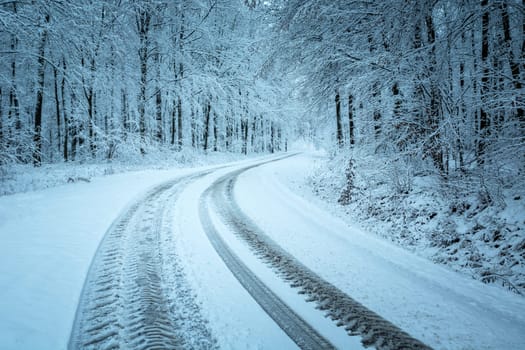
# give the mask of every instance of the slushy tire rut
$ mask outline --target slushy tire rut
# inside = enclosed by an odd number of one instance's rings
[[[326,316],[332,319],[338,326],[344,327],[350,336],[361,336],[364,346],[372,346],[380,350],[410,350],[431,349],[431,348],[364,306],[330,283],[324,280],[292,256],[271,239],[246,216],[240,209],[234,200],[233,189],[239,175],[259,164],[230,173],[220,178],[208,189],[207,193],[219,215],[235,234],[250,247],[257,257],[273,268],[292,288],[297,288],[299,293],[305,295],[307,301],[316,303],[317,308],[326,312]],[[213,236],[213,228],[208,230]]]
[[[168,204],[173,204],[178,194],[187,183],[207,173],[175,180],[163,184],[150,191],[144,198],[127,209],[113,224],[106,234],[94,258],[84,286],[69,344],[69,349],[172,349],[195,348],[203,349],[216,348],[216,343],[200,314],[192,293],[184,278],[184,274],[174,252],[171,229],[171,217]]]

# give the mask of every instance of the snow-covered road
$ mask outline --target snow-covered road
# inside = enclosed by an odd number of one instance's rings
[[[79,301],[80,306],[71,340],[72,348],[106,348],[124,340],[127,347],[178,343],[192,348],[273,349],[296,348],[302,336],[294,337],[301,332],[287,329],[288,321],[278,322],[270,307],[253,297],[253,284],[241,283],[210,239],[210,230],[217,236],[230,254],[276,298],[294,313],[301,327],[312,327],[322,345],[325,340],[338,348],[360,349],[361,335],[368,335],[375,344],[388,343],[388,339],[423,345],[409,335],[436,349],[524,349],[525,342],[525,300],[501,289],[479,283],[442,268],[351,227],[332,215],[301,186],[313,163],[313,155],[301,155],[271,162],[271,158],[241,162],[224,167],[133,173],[97,179],[90,184],[75,184],[42,191],[0,198],[0,348],[5,349],[66,349]],[[256,245],[247,238],[252,233],[264,238]],[[97,256],[81,293],[93,256]],[[284,257],[291,259],[284,269],[280,264]],[[300,269],[300,276],[286,269]]]
[[[311,173],[313,161],[312,155],[303,155],[280,162],[272,163],[246,172],[241,175],[235,189],[235,196],[240,207],[271,239],[313,271],[364,305],[435,349],[525,349],[525,299],[499,287],[484,284],[439,266],[347,224],[333,215],[324,203],[319,202],[304,185],[304,177]]]
[[[185,282],[184,273],[174,252],[171,215],[168,210],[176,200],[182,189],[190,182],[211,172],[205,171],[193,175],[180,177],[157,186],[147,193],[145,197],[130,206],[116,219],[106,234],[96,253],[86,280],[70,339],[69,349],[106,349],[126,347],[136,349],[148,348],[173,349],[182,347],[191,348],[212,348],[214,341],[201,316],[190,289]]]
[[[372,345],[379,349],[423,349],[427,347],[375,313],[369,310],[333,285],[325,281],[284,250],[273,240],[255,225],[250,218],[245,216],[237,204],[233,192],[238,176],[255,166],[251,166],[228,174],[220,178],[205,192],[201,209],[201,220],[216,250],[230,268],[229,254],[223,254],[222,243],[216,245],[214,241],[224,241],[216,236],[228,236],[228,231],[232,232],[244,242],[261,261],[273,268],[289,287],[293,287],[310,302],[315,302],[315,306],[321,310],[325,311],[326,315],[353,336],[358,335],[363,338],[363,344]],[[276,322],[302,348],[327,348],[328,344],[316,342],[307,339],[294,329],[307,327],[295,327],[296,322],[285,321],[279,312],[274,311],[280,307],[269,307],[259,300],[257,293],[253,292],[253,284],[244,282],[242,277],[234,273],[241,283]],[[222,235],[218,234],[208,218],[206,198],[211,197],[214,209],[226,227]],[[251,271],[256,275],[262,275],[260,266],[252,264]],[[282,290],[284,286],[279,287],[274,283],[266,283],[269,288]],[[312,306],[300,305],[299,310],[307,309]],[[319,324],[322,320],[312,320],[313,325]],[[236,246],[235,240],[230,240],[229,245]],[[263,207],[272,203],[258,203]],[[246,253],[239,256],[245,256],[244,260],[249,260]],[[338,344],[342,347],[348,347],[348,344]],[[314,333],[310,330],[305,333]]]

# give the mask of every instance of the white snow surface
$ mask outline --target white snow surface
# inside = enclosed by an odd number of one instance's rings
[[[82,287],[92,259],[103,236],[113,221],[129,204],[139,199],[147,190],[164,181],[214,167],[209,166],[196,168],[140,171],[93,178],[90,183],[81,182],[35,191],[0,197],[0,350],[20,349],[66,349]],[[246,164],[246,160],[236,164]]]
[[[78,301],[90,263],[103,235],[120,212],[132,201],[155,184],[189,172],[190,170],[169,171],[143,171],[96,178],[89,183],[76,183],[43,190],[0,197],[0,349],[66,349]]]
[[[505,290],[473,280],[406,251],[376,236],[366,233],[356,225],[351,225],[337,218],[314,196],[306,184],[306,178],[312,171],[315,155],[304,155],[253,169],[241,175],[235,189],[235,195],[242,210],[276,242],[315,272],[369,308],[429,345],[437,349],[525,349],[525,299]]]
[[[311,269],[371,309],[436,349],[525,349],[525,299],[502,290],[471,280],[409,253],[336,218],[319,203],[304,186],[315,156],[301,155],[252,169],[240,176],[235,192],[240,207],[273,239]],[[90,183],[76,183],[43,190],[0,197],[0,349],[66,349],[80,294],[92,258],[104,234],[118,214],[150,188],[163,181],[195,172],[201,169],[190,169],[141,171],[92,179]],[[262,310],[230,273],[207,239],[198,217],[199,198],[205,189],[220,176],[251,162],[245,161],[217,171],[190,184],[181,194],[173,209],[173,229],[177,252],[211,329],[221,348],[238,349],[296,348],[294,344]],[[306,303],[249,252],[217,217],[212,215],[213,220],[224,239],[258,276],[323,334],[328,335],[340,347],[358,343],[353,339],[344,339],[341,329],[334,329],[311,304]]]
[[[199,180],[189,185],[182,193],[175,209],[175,243],[179,257],[185,266],[188,279],[197,294],[197,300],[201,303],[203,316],[208,320],[212,332],[222,349],[285,349],[296,348],[295,344],[286,335],[260,307],[229,271],[210,243],[200,223],[198,212],[200,198],[205,189],[221,176],[232,169],[220,171]]]
[[[270,267],[266,265],[251,252],[248,246],[241,241],[230,231],[228,227],[212,210],[212,218],[213,224],[220,233],[221,236],[230,248],[248,267],[252,272],[280,298],[302,318],[306,321],[321,335],[327,339],[338,349],[352,349],[354,350],[365,349],[362,345],[359,337],[349,337],[344,329],[335,325],[336,324],[324,316],[324,312],[316,309],[314,304],[306,302],[303,296],[299,295],[296,290],[292,288],[278,276],[275,273]],[[289,339],[286,341],[275,342],[280,338],[270,334],[270,337],[265,338],[265,344],[259,344],[259,348],[268,349],[280,349],[297,348],[296,344],[290,343]],[[258,314],[249,312],[243,306],[242,314],[248,314],[253,316]],[[247,345],[237,344],[241,346],[227,347],[225,348],[245,348]],[[255,318],[252,323],[258,325],[261,324]],[[228,333],[226,328],[220,333],[224,332]],[[237,299],[234,303],[238,303]]]

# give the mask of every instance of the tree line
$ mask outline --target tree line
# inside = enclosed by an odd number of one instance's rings
[[[366,1],[291,0],[283,2],[280,23],[284,60],[302,63],[290,68],[302,77],[304,92],[331,111],[333,144],[342,151],[359,148],[399,160],[408,167],[428,170],[445,180],[454,177],[469,177],[474,171],[477,175],[499,177],[504,174],[522,174],[525,170],[525,2],[521,0],[412,0]]]
[[[500,178],[523,174],[525,161],[525,43],[525,0],[400,0],[382,1],[274,0],[270,1],[244,0],[169,1],[155,0],[49,0],[27,1],[14,0],[0,2],[0,163],[32,163],[112,159],[121,155],[140,156],[158,148],[249,153],[283,150],[294,134],[318,134],[328,129],[333,146],[343,152],[359,149],[385,156],[405,167],[438,174],[442,179]]]
[[[251,152],[272,152],[285,148],[287,137],[282,121],[284,113],[276,102],[283,93],[278,85],[273,85],[259,74],[265,58],[259,54],[267,43],[256,40],[260,32],[266,30],[268,17],[249,3],[232,0],[181,1],[141,0],[53,0],[19,1],[0,1],[0,164],[31,163],[37,166],[44,162],[96,160],[110,160],[121,155],[138,156],[160,148],[179,150],[190,148],[206,151]]]

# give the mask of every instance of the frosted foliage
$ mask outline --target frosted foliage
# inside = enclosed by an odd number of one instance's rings
[[[273,152],[286,148],[289,128],[293,130],[293,116],[280,101],[287,95],[288,84],[261,74],[261,68],[268,59],[267,50],[270,24],[274,21],[272,13],[250,1],[245,5],[235,0],[197,1],[73,1],[4,2],[0,6],[0,164],[29,163],[36,165],[66,161],[105,160],[139,158],[160,148],[178,151],[189,149],[242,153]]]

